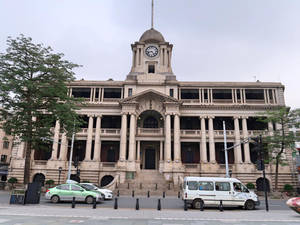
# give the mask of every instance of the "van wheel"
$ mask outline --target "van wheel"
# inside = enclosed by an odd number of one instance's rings
[[[248,210],[254,210],[255,208],[255,203],[251,200],[247,200],[244,206],[245,209]]]
[[[194,200],[192,205],[194,209],[200,209],[202,203],[204,206],[203,200],[199,199],[196,199]]]
[[[93,202],[93,197],[91,196],[87,196],[85,200],[86,203],[88,204],[92,204]]]
[[[54,194],[51,198],[51,202],[54,203],[58,203],[60,200],[59,196],[55,195]]]

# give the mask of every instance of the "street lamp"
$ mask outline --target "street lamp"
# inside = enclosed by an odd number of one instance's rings
[[[62,167],[59,167],[58,170],[59,171],[58,184],[60,184],[61,173],[62,171]]]
[[[72,138],[71,144],[70,155],[69,159],[68,172],[67,180],[70,180],[71,174],[72,159],[73,155],[74,140],[75,138],[75,121],[74,119],[74,124]]]

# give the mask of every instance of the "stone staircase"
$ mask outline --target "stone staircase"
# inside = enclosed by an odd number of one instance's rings
[[[120,196],[131,196],[133,190],[135,196],[147,196],[149,190],[151,196],[162,196],[164,191],[166,196],[177,196],[179,191],[180,191],[180,187],[174,186],[173,182],[169,182],[165,180],[164,176],[156,170],[142,170],[139,172],[137,172],[135,179],[128,179],[124,182],[126,183],[121,184],[116,188],[115,192],[116,194],[119,189]]]

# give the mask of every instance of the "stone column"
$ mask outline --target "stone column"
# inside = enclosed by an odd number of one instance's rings
[[[126,159],[127,136],[127,114],[123,113],[122,115],[121,132],[120,137],[121,135],[120,146],[120,161],[125,161]]]
[[[94,160],[97,161],[101,161],[101,156],[100,158],[101,150],[101,137],[100,139],[101,131],[101,115],[97,115],[96,124],[95,140],[94,151]]]
[[[89,115],[88,132],[86,145],[86,149],[85,158],[84,160],[91,160],[91,153],[92,145],[93,129],[93,116],[91,115]]]
[[[216,163],[215,154],[215,149],[214,134],[213,123],[213,119],[214,117],[212,116],[207,117],[209,118],[209,145],[210,161],[212,163]]]
[[[163,159],[163,143],[164,142],[160,141],[160,161],[164,160]]]
[[[180,137],[180,122],[179,115],[177,114],[175,114],[174,119],[174,156],[175,162],[181,162],[181,154]]]
[[[60,128],[60,124],[59,120],[57,120],[55,125],[54,132],[54,136],[53,140],[52,151],[51,160],[57,160],[57,154],[59,142],[59,136]]]
[[[202,116],[200,117],[201,123],[201,145],[200,156],[201,162],[206,163],[207,161],[207,152],[206,135],[205,118],[206,117]]]
[[[135,138],[136,124],[136,119],[135,114],[131,114],[130,117],[130,125],[129,142],[129,153],[128,160],[131,161],[135,161],[136,142]]]
[[[235,163],[242,163],[241,147],[240,142],[241,144],[240,140],[240,136],[239,123],[239,117],[234,117],[234,121],[235,135],[235,145],[239,145],[234,148],[235,154],[234,153],[235,159]]]
[[[244,149],[245,163],[251,163],[250,152],[249,142],[248,142],[244,144]],[[249,138],[247,126],[247,117],[243,117],[242,120],[242,124],[243,134],[244,140],[247,140]]]
[[[60,160],[64,161],[67,160],[67,154],[68,146],[68,142],[67,137],[65,131],[62,135],[61,141],[61,145],[59,159]]]
[[[164,160],[170,162],[171,160],[171,119],[169,114],[166,114],[165,125],[165,155],[164,153],[165,157]]]
[[[137,160],[140,161],[140,141],[137,141]]]
[[[273,127],[273,123],[272,122],[268,122],[268,127],[269,135],[273,135],[274,128]]]

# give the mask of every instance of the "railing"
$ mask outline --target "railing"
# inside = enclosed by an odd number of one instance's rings
[[[102,162],[102,167],[108,167],[112,168],[116,166],[114,165],[117,163],[113,162]]]
[[[231,99],[213,99],[213,103],[218,103],[225,104],[223,103],[229,104],[231,104],[229,103],[233,104],[233,100]]]
[[[233,137],[235,135],[235,131],[233,130],[226,130],[226,136],[229,137]],[[217,136],[222,136],[223,137],[224,136],[223,131],[224,130],[214,130],[214,134],[217,138]]]
[[[108,128],[104,128],[106,129],[101,129],[101,135],[119,135],[120,133],[120,129]]]
[[[180,99],[185,103],[199,103],[200,102],[199,99]]]
[[[266,130],[248,130],[248,135],[251,136],[266,135],[268,134],[268,131]]]
[[[138,135],[163,135],[163,128],[138,128]]]
[[[266,101],[263,99],[262,100],[256,99],[246,99],[246,104],[249,104],[247,103],[252,104],[268,104],[264,102]]]
[[[200,136],[201,134],[201,130],[180,130],[181,136]]]
[[[122,98],[103,98],[103,102],[117,102]]]
[[[47,160],[34,160],[34,164],[37,165],[46,165],[47,164]]]

